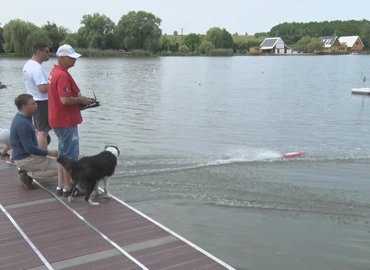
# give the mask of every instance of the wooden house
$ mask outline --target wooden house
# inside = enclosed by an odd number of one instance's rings
[[[346,46],[347,48],[347,52],[358,52],[363,51],[364,47],[364,45],[360,37],[358,36],[344,36],[339,38],[339,41],[342,46]]]
[[[261,48],[258,46],[254,46],[249,48],[249,52],[253,54],[257,54],[261,53]]]
[[[322,37],[321,39],[324,45],[324,50],[322,51],[328,53],[336,51],[337,52],[347,53],[347,46],[341,44],[337,36],[324,36],[326,37]]]

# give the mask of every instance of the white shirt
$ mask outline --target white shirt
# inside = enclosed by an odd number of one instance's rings
[[[48,84],[48,80],[47,75],[45,71],[39,63],[33,60],[28,60],[25,64],[23,68],[23,76],[26,88],[28,93],[33,96],[33,97],[35,101],[46,100],[48,99],[48,94],[46,93],[41,93],[36,86],[44,84]]]

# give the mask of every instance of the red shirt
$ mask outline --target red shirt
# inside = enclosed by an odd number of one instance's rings
[[[48,94],[48,115],[49,123],[50,127],[54,128],[69,127],[78,125],[82,122],[82,118],[80,110],[80,104],[67,105],[63,105],[60,99],[62,97],[78,97],[80,92],[79,88],[68,71],[61,65],[56,64],[50,73],[49,77]]]

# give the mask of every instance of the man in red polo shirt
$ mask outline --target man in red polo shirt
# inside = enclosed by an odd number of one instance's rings
[[[49,76],[48,95],[49,95],[48,112],[49,124],[53,129],[58,139],[58,149],[60,155],[66,155],[69,159],[78,160],[79,156],[79,138],[77,125],[82,122],[82,117],[80,111],[81,105],[87,105],[93,102],[91,98],[80,95],[80,90],[72,77],[68,71],[68,69],[74,66],[76,61],[81,55],[75,52],[70,45],[64,44],[58,48],[56,54],[58,58],[58,64],[54,66]],[[71,189],[70,177],[67,171],[58,163],[58,171],[61,176],[58,181],[57,194],[67,198],[70,195]]]

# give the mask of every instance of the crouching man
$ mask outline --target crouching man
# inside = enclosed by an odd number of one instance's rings
[[[56,157],[58,156],[58,150],[46,150],[39,148],[36,137],[35,128],[32,123],[32,115],[37,111],[37,105],[33,98],[33,96],[28,94],[22,94],[15,98],[15,104],[18,110],[12,121],[10,131],[10,140],[13,158],[16,166],[19,168],[19,178],[24,187],[31,190],[33,178],[39,180],[49,179],[58,176]]]

